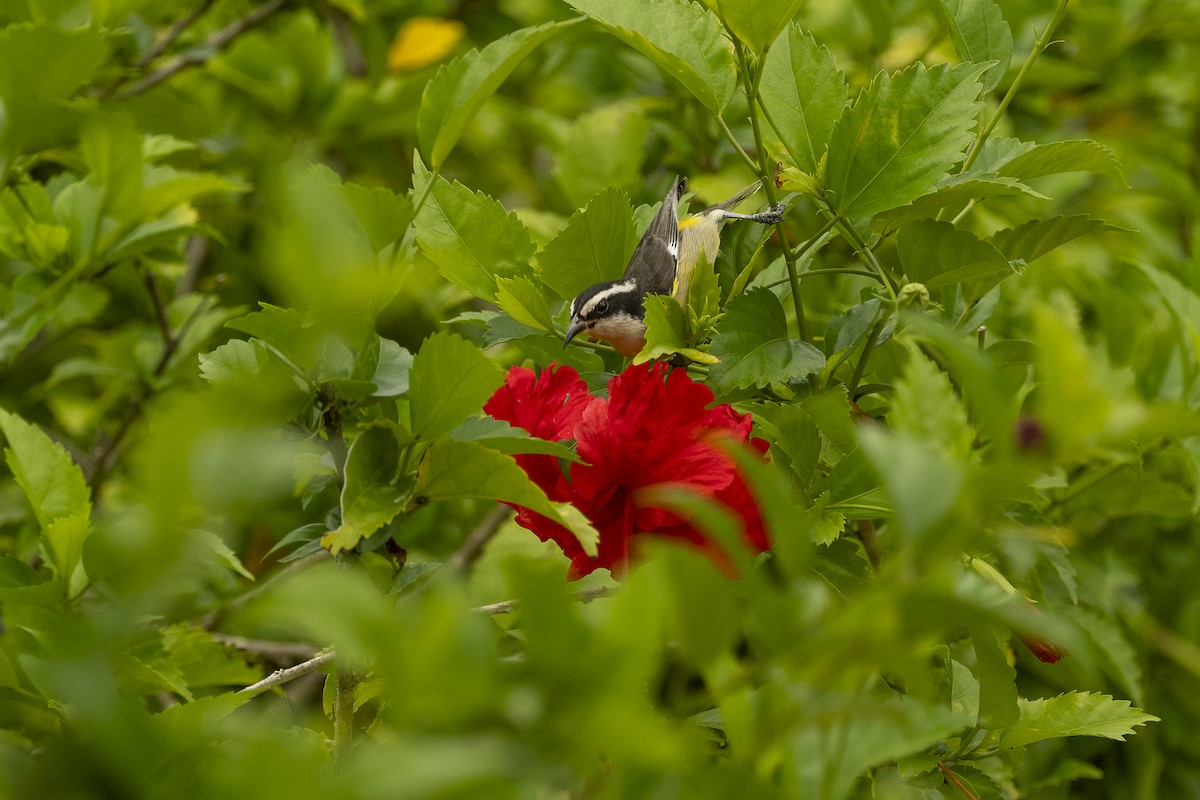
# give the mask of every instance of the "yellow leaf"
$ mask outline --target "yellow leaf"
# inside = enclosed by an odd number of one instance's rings
[[[428,17],[414,17],[407,20],[397,32],[388,52],[388,65],[390,70],[397,71],[414,70],[440,60],[448,54],[464,35],[466,28],[460,21]]]

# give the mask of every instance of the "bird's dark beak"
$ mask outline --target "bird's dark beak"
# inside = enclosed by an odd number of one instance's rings
[[[568,328],[565,335],[563,344],[564,349],[574,337],[588,328],[587,324],[582,321],[573,321]]]

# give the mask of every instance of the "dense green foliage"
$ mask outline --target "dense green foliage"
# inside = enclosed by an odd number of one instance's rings
[[[32,0],[0,4],[0,424],[7,470],[0,479],[0,794],[15,797],[482,797],[1115,798],[1200,797],[1200,549],[1194,545],[1200,501],[1200,4],[1195,0],[829,0],[500,0],[494,3],[439,0]],[[651,496],[729,546],[724,570],[691,547],[650,542],[631,573],[567,583],[564,554],[512,523],[504,500],[562,521],[594,548],[582,516],[532,483],[511,456],[535,452],[577,462],[570,443],[540,441],[480,413],[512,365],[570,364],[597,394],[628,362],[602,345],[561,345],[569,299],[589,284],[617,276],[674,176],[690,177],[693,210],[763,178],[758,204],[788,203],[781,225],[729,224],[719,257],[695,278],[688,307],[651,297],[644,360],[677,353],[721,401],[752,415],[769,460],[735,449],[775,543],[757,558],[738,546],[737,520],[703,496],[659,486]],[[276,669],[304,662],[297,672],[243,692]]]

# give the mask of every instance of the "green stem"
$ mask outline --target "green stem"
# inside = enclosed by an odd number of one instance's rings
[[[869,335],[859,360],[856,364],[850,380],[847,386],[848,395],[852,398],[864,374],[866,365],[875,348],[886,321],[886,317],[875,324]]]
[[[774,184],[773,173],[763,139],[761,122],[758,113],[758,92],[763,66],[761,59],[757,69],[752,71],[744,48],[733,32],[728,32],[733,42],[748,103],[748,110],[759,164],[755,172],[760,178],[769,202],[774,206],[778,201]],[[787,243],[785,226],[780,222],[775,226],[783,249],[783,254],[788,273],[798,334],[801,340],[809,342],[809,335],[799,287],[799,274],[795,257]]]
[[[353,738],[355,697],[358,680],[352,671],[338,666],[334,715],[334,762],[343,765],[349,756]]]
[[[829,274],[844,274],[855,275],[870,278],[877,281],[882,282],[880,278],[874,271],[850,268],[823,268],[803,271],[802,276]],[[770,289],[788,283],[790,279],[784,278],[761,287]]]
[[[897,290],[898,286],[896,280],[883,266],[850,224],[840,220],[837,225],[838,230],[854,246],[856,250],[879,276],[881,281],[888,291],[894,306],[898,304]]]
[[[757,175],[758,174],[759,166],[745,151],[742,147],[724,119],[720,114],[716,118],[724,134],[737,153],[752,172]]]
[[[1033,65],[1041,54],[1051,44],[1051,37],[1065,15],[1070,0],[1059,0],[1049,25],[1037,39],[1029,55],[994,113],[977,138],[960,171],[964,173],[968,171],[977,159],[985,142],[993,131],[1014,97]]]

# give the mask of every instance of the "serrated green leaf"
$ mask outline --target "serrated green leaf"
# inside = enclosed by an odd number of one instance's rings
[[[457,182],[450,184],[441,177],[432,175],[417,159],[414,165],[414,190],[418,197],[428,189],[428,195],[414,221],[416,239],[422,250],[436,266],[443,277],[481,299],[494,300],[496,296],[496,278],[526,274],[535,249],[530,234],[514,213],[507,212],[499,202],[481,192],[474,192]]]
[[[536,274],[541,281],[565,300],[571,301],[583,290],[596,283],[620,278],[636,245],[636,233],[629,198],[622,189],[611,187],[594,196],[585,209],[572,215],[563,231],[538,254]]]
[[[82,472],[64,449],[53,441],[36,426],[7,411],[0,410],[0,428],[6,440],[5,459],[15,479],[33,508],[36,518],[45,531],[56,519],[68,517],[89,517],[91,512],[90,494]]]
[[[251,666],[229,646],[215,640],[210,632],[192,625],[172,625],[165,630],[163,636],[163,646],[180,672],[186,685],[190,688],[217,686],[246,686],[262,678],[261,670]]]
[[[976,800],[1005,800],[1008,796],[997,782],[987,774],[978,768],[963,763],[956,763],[946,769],[958,780],[954,784],[948,784],[954,787],[954,794],[962,796],[962,789],[967,789]]]
[[[881,234],[890,233],[916,220],[934,216],[943,209],[953,209],[972,200],[1022,195],[1042,199],[1047,198],[1014,178],[1001,177],[992,173],[971,173],[955,175],[939,183],[933,191],[904,206],[880,213],[873,221],[872,228]]]
[[[760,86],[760,98],[785,148],[799,168],[806,173],[815,174],[828,146],[835,123],[846,104],[849,92],[845,79],[830,51],[794,23],[766,56]]]
[[[648,295],[644,300],[646,331],[646,344],[633,360],[633,364],[640,364],[669,355],[679,354],[696,363],[716,364],[718,358],[688,346],[686,341],[684,311],[673,298],[662,295]]]
[[[1016,722],[1019,716],[1015,669],[1011,666],[995,630],[991,626],[980,624],[970,626],[971,639],[976,656],[975,674],[979,685],[979,698],[978,721],[981,726],[994,730],[1004,728]]]
[[[1105,175],[1127,186],[1123,171],[1114,151],[1110,148],[1091,140],[1067,140],[1037,145],[999,163],[995,168],[1001,176],[1013,177],[1023,181],[1054,174],[1083,171]]]
[[[1057,248],[1078,238],[1103,231],[1118,231],[1122,229],[1085,214],[1034,219],[1014,228],[1009,228],[998,231],[989,238],[990,242],[1010,260],[1020,260],[1030,263]]]
[[[56,574],[66,588],[69,596],[74,596],[86,586],[87,580],[82,561],[84,544],[91,532],[89,513],[82,512],[56,518],[43,528],[48,559],[53,567]]]
[[[720,22],[710,11],[687,0],[568,0],[570,5],[603,25],[611,34],[640,52],[682,84],[713,114],[720,114],[732,99],[737,79],[733,53]]]
[[[190,532],[191,538],[199,543],[213,554],[224,566],[249,580],[253,581],[254,577],[244,566],[241,561],[225,541],[218,535],[210,531],[196,530]]]
[[[1003,749],[1011,749],[1047,739],[1075,736],[1095,736],[1121,741],[1135,732],[1135,728],[1160,719],[1131,706],[1129,701],[1117,700],[1105,694],[1073,691],[1050,698],[1034,700],[1020,699],[1020,719],[1003,732],[999,745]]]
[[[303,315],[297,311],[263,303],[260,311],[230,320],[225,326],[261,339],[277,354],[296,368],[300,374],[311,377],[320,357],[325,337],[319,329],[306,323]]]
[[[826,356],[831,359],[836,355],[849,351],[861,344],[873,327],[881,305],[881,300],[875,298],[854,306],[842,313],[831,316],[826,326],[824,338],[824,348]]]
[[[998,62],[982,74],[983,92],[991,92],[1003,78],[1007,70],[1013,54],[1013,39],[1011,30],[1003,18],[1001,10],[993,0],[940,0],[940,6],[948,23],[955,49],[960,59],[965,62],[982,63],[993,61]]]
[[[950,223],[933,220],[918,220],[902,228],[897,235],[897,253],[908,280],[921,283],[930,289],[961,283],[987,282],[1016,273],[1013,267],[998,249],[967,231],[959,229]]]
[[[371,188],[348,182],[342,185],[342,192],[375,251],[379,252],[400,238],[411,223],[413,215],[412,200],[406,195],[398,194],[384,187]]]
[[[421,151],[435,171],[439,169],[483,104],[530,53],[570,23],[548,23],[543,25],[519,30],[492,42],[481,50],[473,50],[441,66],[425,88],[417,118],[417,132]]]
[[[832,209],[862,231],[874,214],[908,204],[931,191],[964,156],[980,105],[978,77],[983,68],[973,65],[925,67],[918,64],[892,75],[881,73],[855,102],[843,112],[834,127],[826,165],[824,186]]]
[[[554,332],[554,326],[544,297],[532,280],[522,275],[512,278],[498,277],[496,302],[499,307],[521,323],[544,331]]]
[[[704,0],[742,43],[748,46],[756,53],[761,54],[768,51],[772,44],[798,12],[804,0]]]
[[[417,497],[429,501],[468,498],[492,499],[524,507],[565,525],[562,519],[543,491],[533,483],[513,459],[477,443],[443,440],[430,445],[420,465],[415,493]]]
[[[428,337],[415,357],[410,372],[410,388],[409,392],[413,433],[419,438],[430,441],[448,432],[469,416],[480,411],[483,404],[504,381],[503,372],[474,345],[456,334],[440,332]]]
[[[781,453],[804,485],[810,483],[818,465],[821,449],[821,435],[816,423],[806,409],[798,405],[782,404],[760,404],[754,406],[752,412],[755,422],[763,431],[771,443],[774,452]]]
[[[974,434],[969,424],[966,411],[946,374],[914,347],[910,351],[910,358],[900,380],[896,382],[892,407],[887,420],[894,430],[943,448],[946,453],[957,459],[965,459],[971,450]]]
[[[344,471],[344,481],[340,499],[341,509],[341,526],[322,538],[322,543],[335,554],[340,551],[352,549],[360,540],[369,536],[391,521],[401,512],[405,493],[392,483],[397,478],[400,458],[400,445],[391,429],[381,426],[371,426],[362,431],[349,448]]]
[[[714,336],[710,353],[720,361],[711,367],[707,381],[719,395],[735,389],[793,380],[820,370],[825,364],[824,355],[812,345],[789,337],[785,312],[777,297],[768,289],[755,289],[735,298],[730,302]]]

